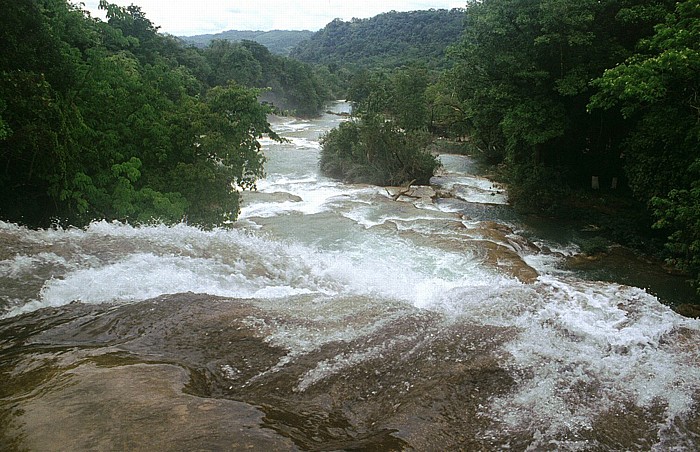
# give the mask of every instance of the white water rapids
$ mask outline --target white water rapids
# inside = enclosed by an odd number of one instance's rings
[[[610,450],[591,434],[609,417],[641,412],[653,434],[652,449],[695,450],[699,445],[696,415],[700,383],[700,322],[677,314],[640,288],[582,279],[557,267],[563,255],[576,252],[565,244],[547,243],[556,253],[545,253],[517,233],[519,225],[493,219],[506,202],[505,191],[486,180],[469,174],[469,158],[443,155],[444,173],[434,182],[455,197],[433,202],[431,189],[416,189],[416,197],[393,201],[383,187],[346,185],[318,175],[319,136],[345,118],[328,114],[317,120],[273,118],[273,128],[290,142],[263,141],[267,161],[267,177],[259,182],[257,193],[245,193],[241,216],[233,228],[207,231],[185,225],[136,227],[99,221],[84,229],[31,230],[0,222],[0,235],[4,249],[0,262],[0,308],[6,324],[44,307],[68,307],[71,303],[124,305],[170,294],[191,292],[247,300],[276,319],[251,316],[242,320],[265,337],[265,342],[289,351],[268,373],[282,372],[297,359],[332,342],[347,343],[369,336],[392,322],[424,311],[436,315],[445,328],[461,325],[508,330],[508,335],[490,354],[515,382],[509,390],[491,395],[477,413],[491,425],[478,433],[484,438],[507,438],[510,432],[529,432],[529,449]],[[383,356],[421,331],[337,353],[312,365],[297,378],[294,391],[301,394],[327,379]],[[465,216],[462,207],[472,202],[483,206],[483,217]],[[234,362],[221,367],[224,377],[233,379],[238,371]],[[460,352],[446,352],[438,359],[462,362]],[[478,348],[477,342],[463,345]]]

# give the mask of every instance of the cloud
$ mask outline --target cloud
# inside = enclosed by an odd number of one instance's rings
[[[134,4],[140,7],[149,19],[164,32],[176,35],[188,35],[214,33],[226,30],[270,30],[275,29],[298,30],[305,29],[314,31],[320,29],[335,18],[346,20],[356,17],[365,18],[393,10],[400,11],[464,7],[467,0],[461,1],[437,0],[433,1],[377,0],[369,2],[355,2],[351,0],[287,0],[283,2],[276,0],[132,0],[113,0],[110,2],[123,6]],[[97,6],[100,0],[84,0],[85,8],[95,16],[104,18],[103,12],[98,12]]]

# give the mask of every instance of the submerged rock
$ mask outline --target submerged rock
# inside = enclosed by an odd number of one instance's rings
[[[272,203],[295,202],[300,202],[304,200],[299,196],[284,192],[275,192],[271,193],[254,191],[245,191],[242,196],[242,205],[245,205],[255,203]]]
[[[685,303],[674,307],[675,311],[684,316],[693,318],[700,319],[700,305],[696,304]]]
[[[292,440],[263,426],[264,412],[253,405],[232,400],[197,396],[186,393],[186,385],[191,377],[185,369],[176,365],[154,363],[105,366],[86,361],[64,372],[61,376],[68,384],[52,388],[40,397],[35,397],[22,404],[22,414],[17,417],[23,437],[21,444],[31,450],[265,450],[285,451],[298,450]]]
[[[404,450],[408,448],[427,449],[431,444],[487,446],[479,434],[489,420],[476,420],[480,405],[491,395],[505,391],[513,382],[492,352],[513,333],[510,329],[462,324],[445,325],[443,316],[403,306],[395,307],[403,314],[379,322],[371,332],[346,341],[327,340],[302,353],[270,344],[280,321],[293,325],[297,320],[255,307],[255,302],[191,294],[179,294],[119,307],[75,305],[41,311],[0,324],[0,333],[13,353],[0,364],[0,372],[7,376],[0,405],[0,417],[14,419],[0,428],[0,437],[11,439],[18,448],[75,450],[152,449],[233,449],[244,448],[281,450],[338,449]],[[367,326],[373,322],[357,315],[342,322]],[[42,371],[39,379],[26,378],[33,369]],[[421,409],[421,420],[414,416],[416,408]],[[11,332],[25,330],[21,338]],[[32,324],[31,334],[23,326]],[[298,326],[314,330],[311,324]]]
[[[553,442],[575,444],[578,449],[648,449],[660,444],[658,426],[663,424],[663,404],[650,401],[649,410],[608,399],[609,386],[597,376],[586,377],[575,370],[584,363],[521,360],[553,350],[534,350],[519,328],[478,323],[481,314],[456,316],[379,299],[351,297],[325,302],[314,297],[294,297],[273,303],[182,293],[122,306],[72,304],[0,321],[0,372],[3,376],[0,404],[0,437],[10,450],[210,449],[335,450],[429,450],[436,446],[448,450],[525,450]],[[561,333],[559,341],[594,345],[576,326],[550,316],[540,327],[543,334]],[[664,437],[669,446],[700,435],[700,416],[694,411],[674,421],[679,437]],[[554,375],[567,392],[550,399],[531,399],[542,391],[540,366],[547,366],[545,377]],[[546,410],[547,404],[566,400],[591,421],[580,428],[560,423],[580,414]],[[682,340],[685,348],[697,347],[695,330],[669,332],[669,344]],[[611,358],[628,359],[638,346],[606,351]],[[637,317],[635,302],[620,307]],[[511,405],[524,418],[508,419]],[[557,424],[542,436],[541,428],[556,419]],[[531,408],[544,420],[526,415]],[[521,367],[514,368],[512,353]],[[547,330],[549,323],[562,330]],[[509,259],[497,250],[498,259]],[[578,379],[570,382],[571,371]],[[534,315],[548,315],[546,309]]]

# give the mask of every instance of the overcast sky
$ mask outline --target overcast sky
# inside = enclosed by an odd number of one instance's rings
[[[189,36],[199,34],[215,33],[227,30],[306,30],[317,31],[335,18],[346,20],[371,17],[381,13],[393,10],[400,11],[461,8],[466,5],[466,0],[451,1],[447,0],[286,0],[129,0],[112,0],[109,2],[124,6],[134,4],[141,7],[149,20],[160,27],[160,31],[178,36]],[[104,18],[104,14],[96,8],[100,0],[75,0],[74,3],[84,3],[85,7],[93,16]]]

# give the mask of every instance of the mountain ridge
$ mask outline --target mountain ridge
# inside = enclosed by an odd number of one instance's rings
[[[452,9],[432,9],[401,12],[393,11],[383,13],[367,19],[354,19],[347,21],[336,19],[314,34],[309,39],[302,41],[291,51],[290,56],[305,62],[315,64],[352,65],[358,67],[397,67],[417,61],[423,62],[430,67],[440,67],[446,65],[445,50],[459,41],[463,33],[466,8],[454,8]]]
[[[234,42],[239,42],[245,40],[256,42],[265,46],[273,53],[288,56],[292,49],[297,46],[300,42],[310,38],[315,33],[308,30],[272,30],[268,31],[252,30],[228,30],[217,33],[188,36],[179,36],[185,43],[193,45],[200,48],[206,47],[212,40],[226,40]]]

